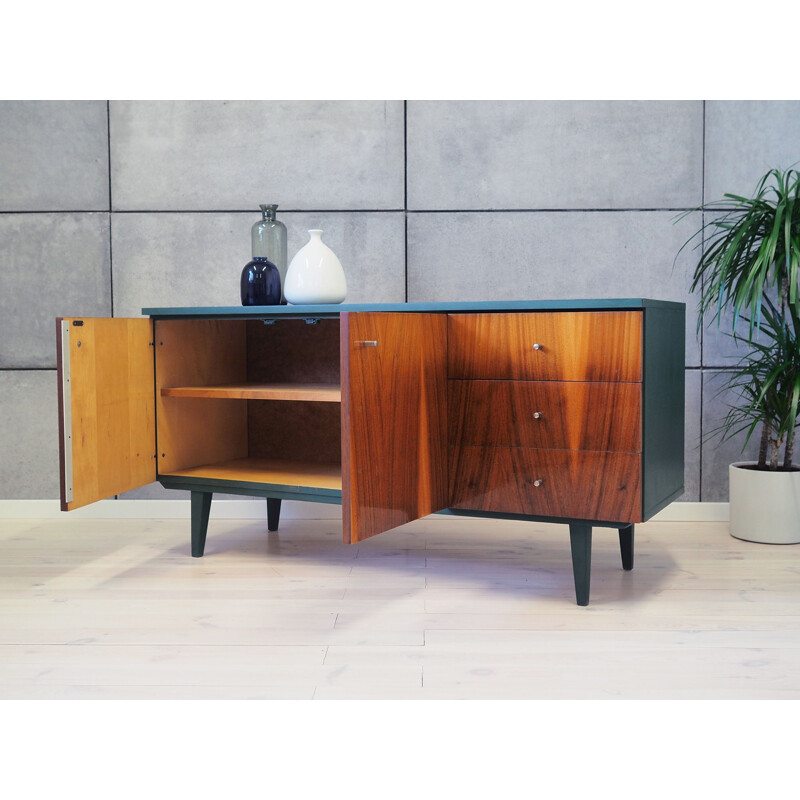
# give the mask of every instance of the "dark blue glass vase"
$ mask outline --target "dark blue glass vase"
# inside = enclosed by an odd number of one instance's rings
[[[241,301],[243,306],[253,306],[276,305],[281,303],[281,287],[280,274],[276,265],[266,258],[256,257],[246,264],[242,271],[241,278]]]

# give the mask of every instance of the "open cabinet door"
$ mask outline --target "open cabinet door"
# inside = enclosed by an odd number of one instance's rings
[[[57,322],[61,496],[61,509],[67,511],[156,481],[153,328],[151,319],[59,318]]]
[[[447,320],[445,314],[342,312],[341,317],[342,444],[342,494],[344,542],[353,543],[447,507],[448,502],[446,402],[446,360]]]

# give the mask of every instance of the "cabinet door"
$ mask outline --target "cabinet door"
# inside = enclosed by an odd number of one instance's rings
[[[61,510],[71,510],[155,481],[156,471],[153,335],[152,321],[148,319],[58,318],[57,323],[61,493]]]
[[[344,541],[353,543],[447,507],[448,503],[446,405],[446,314],[343,312],[341,318],[342,434],[342,470]]]

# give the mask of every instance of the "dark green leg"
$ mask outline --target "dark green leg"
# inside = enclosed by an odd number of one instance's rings
[[[212,497],[212,492],[191,491],[191,555],[194,557],[203,557]]]
[[[634,559],[634,525],[632,524],[619,530],[619,535],[621,556],[623,569],[629,571],[633,569]]]
[[[591,556],[592,528],[590,525],[570,523],[569,526],[573,568],[577,605],[584,606],[589,604],[590,582]]]
[[[268,529],[270,531],[275,531],[278,529],[280,516],[281,502],[281,498],[273,498],[267,497],[267,507]]]

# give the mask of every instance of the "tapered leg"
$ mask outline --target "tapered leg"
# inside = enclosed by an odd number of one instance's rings
[[[278,529],[280,516],[281,502],[281,498],[267,498],[267,507],[268,529],[270,531],[275,531]]]
[[[624,528],[619,529],[619,535],[621,556],[623,569],[629,571],[633,569],[634,559],[634,525],[632,524]]]
[[[591,556],[592,528],[590,525],[570,523],[569,527],[573,569],[577,604],[584,607],[589,604],[590,582]]]
[[[191,555],[194,557],[203,557],[212,497],[212,492],[191,491]]]

